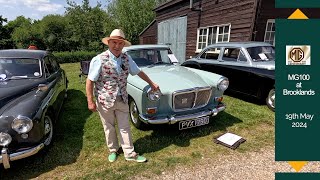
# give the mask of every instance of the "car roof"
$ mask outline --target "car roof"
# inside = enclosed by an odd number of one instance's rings
[[[130,50],[145,49],[161,48],[165,49],[169,49],[169,46],[165,45],[153,44],[148,44],[146,45],[132,45],[128,47],[124,47],[123,50],[123,52],[126,52]]]
[[[268,43],[262,42],[250,41],[246,41],[248,42],[229,42],[213,44],[206,47],[222,47],[220,46],[229,47],[242,47],[246,48],[260,46],[274,46]]]
[[[0,50],[0,58],[30,58],[41,59],[50,52],[42,50],[37,50],[19,49],[9,49],[7,50]]]

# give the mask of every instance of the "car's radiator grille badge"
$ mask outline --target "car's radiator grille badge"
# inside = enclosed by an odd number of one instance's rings
[[[173,107],[175,111],[185,110],[190,109],[194,109],[206,106],[208,104],[211,94],[212,91],[211,88],[199,89],[201,88],[197,88],[195,89],[184,91],[182,91],[174,93],[173,98]]]

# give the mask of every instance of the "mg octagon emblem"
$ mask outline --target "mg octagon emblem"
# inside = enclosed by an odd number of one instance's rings
[[[188,100],[187,98],[183,98],[181,102],[183,104],[187,104]]]
[[[311,46],[309,45],[286,45],[286,65],[311,65]]]
[[[299,62],[303,60],[304,58],[304,51],[300,48],[294,48],[290,51],[290,55],[289,56],[291,60],[295,62]]]

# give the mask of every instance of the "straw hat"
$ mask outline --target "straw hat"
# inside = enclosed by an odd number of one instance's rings
[[[124,32],[120,29],[114,29],[111,33],[109,37],[106,37],[102,39],[102,42],[107,45],[108,45],[109,40],[113,39],[117,40],[121,40],[125,42],[125,47],[130,46],[131,44],[130,42],[125,39],[125,37]]]

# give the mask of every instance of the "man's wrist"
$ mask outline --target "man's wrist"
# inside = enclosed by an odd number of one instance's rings
[[[91,98],[92,99],[88,98],[87,97],[87,102],[90,103],[94,103],[93,99]]]

